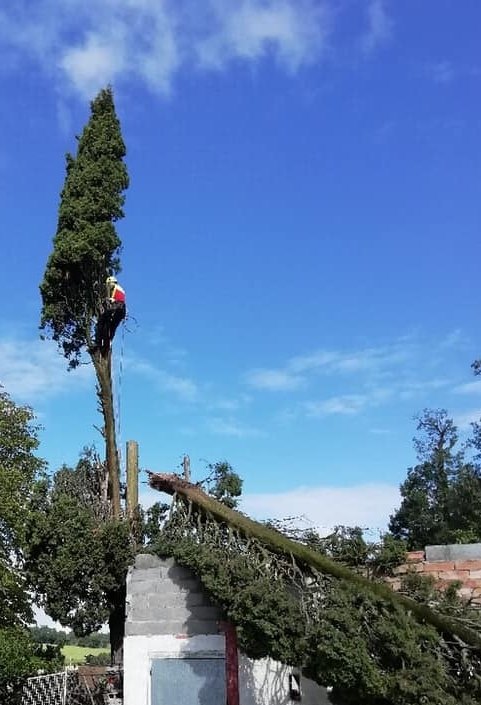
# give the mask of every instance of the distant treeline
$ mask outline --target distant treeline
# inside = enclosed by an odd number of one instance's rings
[[[95,633],[82,637],[78,637],[72,632],[66,633],[66,632],[45,626],[31,627],[30,630],[33,640],[37,643],[46,644],[55,644],[60,646],[69,645],[74,645],[92,648],[109,648],[109,635],[102,633]]]

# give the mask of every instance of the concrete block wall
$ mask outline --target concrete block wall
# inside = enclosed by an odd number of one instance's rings
[[[431,576],[435,579],[435,583],[438,588],[446,588],[451,582],[457,582],[461,584],[458,590],[459,596],[475,605],[481,606],[481,544],[468,544],[464,545],[429,546],[423,551],[415,551],[406,553],[406,562],[394,570],[395,577],[387,579],[393,590],[399,590],[401,586],[401,576],[413,572]]]
[[[187,636],[213,634],[219,634],[219,623],[223,616],[221,610],[210,602],[203,590],[200,582],[191,571],[175,564],[173,559],[162,559],[154,555],[141,554],[136,557],[134,565],[128,572],[127,583],[126,636],[180,635]]]

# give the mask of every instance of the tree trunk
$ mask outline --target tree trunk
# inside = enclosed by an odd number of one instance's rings
[[[123,662],[123,644],[125,629],[125,610],[126,590],[125,585],[119,592],[115,594],[109,618],[109,625],[111,656],[111,661],[113,665],[121,665]]]
[[[98,352],[93,356],[93,360],[97,378],[98,386],[97,393],[99,398],[101,410],[104,420],[104,427],[103,431],[105,440],[106,450],[106,462],[108,474],[108,480],[109,498],[111,505],[111,511],[113,518],[119,519],[121,514],[120,493],[120,471],[119,458],[117,448],[115,428],[115,420],[112,389],[111,366],[111,353],[104,357]]]

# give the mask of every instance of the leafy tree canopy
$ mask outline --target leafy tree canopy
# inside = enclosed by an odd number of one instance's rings
[[[33,491],[35,479],[45,468],[44,462],[35,454],[39,444],[39,429],[32,410],[28,407],[16,405],[5,391],[0,390],[0,628],[25,623],[31,618],[30,601],[26,591],[21,570],[22,558],[21,549],[25,536],[25,528],[29,514],[29,501]]]
[[[205,486],[207,492],[216,499],[231,508],[237,507],[239,499],[242,493],[242,489],[243,481],[226,460],[213,463],[209,463],[207,467],[209,474],[201,484]]]
[[[53,672],[63,667],[63,659],[58,648],[43,648],[34,642],[28,630],[19,627],[11,626],[0,628],[0,702],[4,705],[21,705],[21,699],[22,685],[25,678],[36,675],[39,670],[43,672]]]
[[[413,441],[418,454],[419,463],[408,470],[408,474],[400,489],[402,498],[401,506],[391,517],[389,527],[394,537],[405,540],[409,549],[423,549],[426,545],[481,541],[481,468],[478,457],[467,461],[465,447],[459,447],[457,429],[445,410],[425,410],[418,420],[417,428],[421,435]],[[474,447],[479,443],[479,432],[475,424],[470,445]]]
[[[129,183],[126,167],[123,161],[126,151],[114,106],[112,90],[108,88],[101,91],[91,104],[91,118],[80,136],[76,156],[67,153],[65,182],[61,195],[57,228],[53,250],[49,258],[40,288],[42,299],[41,328],[59,344],[71,368],[78,364],[82,348],[91,345],[93,334],[92,327],[99,314],[105,291],[105,278],[107,273],[116,273],[119,269],[119,250],[121,244],[114,225],[123,215],[124,193]]]
[[[98,493],[98,469],[94,455],[87,449],[74,470],[63,466],[53,478],[38,483],[28,524],[28,536],[25,549],[25,567],[28,581],[35,593],[39,603],[54,620],[72,628],[77,635],[84,635],[97,630],[108,620],[112,607],[122,601],[127,569],[133,554],[127,522],[110,519],[103,513]]]

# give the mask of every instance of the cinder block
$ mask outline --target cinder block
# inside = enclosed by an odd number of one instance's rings
[[[190,636],[204,634],[218,634],[219,632],[217,621],[202,621],[190,620],[186,623],[182,624],[175,622],[130,622],[126,624],[126,636],[135,636],[140,635],[144,636],[165,635],[185,635]]]
[[[135,570],[144,569],[158,568],[163,565],[163,562],[158,556],[150,554],[139,554],[135,557],[134,568]]]
[[[161,576],[161,567],[155,568],[146,568],[138,569],[136,568],[132,571],[130,581],[132,583],[136,582],[140,582],[150,580],[160,580]]]
[[[150,608],[146,605],[133,606],[130,616],[132,622],[149,621],[159,621],[182,624],[192,620],[198,621],[207,620],[216,620],[221,618],[221,612],[215,607],[200,606],[192,608],[185,607],[171,607],[154,609]]]
[[[444,545],[426,546],[425,550],[426,556],[426,561],[430,562],[439,561],[473,560],[481,559],[481,543],[477,543],[473,544],[458,544]]]
[[[173,592],[169,593],[163,592],[152,594],[148,594],[148,601],[149,607],[156,609],[160,609],[168,607],[194,607],[200,605],[211,606],[211,602],[209,600],[203,593],[197,592]]]
[[[161,589],[162,583],[157,579],[153,580],[136,581],[130,582],[127,589],[128,595],[133,597],[137,595],[146,595],[154,593],[158,593]]]

